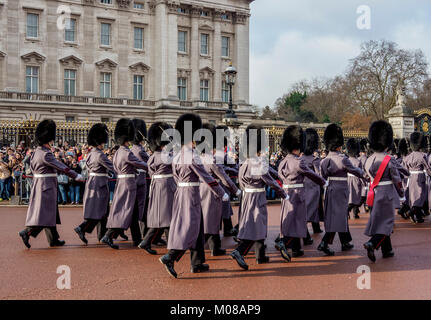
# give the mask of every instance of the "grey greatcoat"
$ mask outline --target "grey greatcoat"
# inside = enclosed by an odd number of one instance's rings
[[[260,192],[245,192],[249,189],[263,189],[267,185],[275,190],[276,194],[283,199],[286,198],[286,193],[271,176],[268,167],[267,160],[255,157],[247,159],[241,166],[239,172],[239,181],[240,187],[243,191],[243,195],[241,205],[241,213],[239,219],[239,231],[238,238],[242,240],[252,240],[254,241],[267,239],[267,221],[268,220],[266,193],[264,190]]]
[[[431,168],[424,153],[418,151],[414,151],[408,155],[404,158],[404,163],[405,167],[409,170],[410,174],[408,185],[409,195],[409,203],[410,207],[416,206],[417,207],[422,207],[428,198],[427,187],[427,175],[431,175]]]
[[[112,162],[107,157],[102,150],[95,147],[93,147],[87,155],[86,164],[89,173],[85,188],[83,199],[83,203],[84,219],[89,219],[100,220],[107,216],[108,212],[109,201],[108,172],[113,172],[114,170]]]
[[[217,150],[215,154],[216,163],[223,166],[224,169],[226,173],[230,176],[234,175],[237,176],[238,174],[238,169],[228,163],[233,162],[223,151]],[[231,205],[230,201],[227,201],[222,203],[222,219],[230,219],[233,214],[232,206]],[[229,196],[230,194],[230,189],[225,187],[224,185],[221,185],[222,187]]]
[[[320,186],[307,177],[305,175],[304,179],[305,199],[307,210],[307,222],[319,223],[320,219],[319,218],[319,212],[320,190]],[[303,155],[301,158],[304,162],[307,167],[311,170],[320,175],[320,159],[311,155]]]
[[[404,189],[404,196],[405,200],[404,201],[400,201],[400,206],[404,204],[404,203],[408,205],[409,205],[409,198],[408,183],[409,177],[405,175],[399,175],[401,176],[403,191]],[[408,172],[408,171],[405,166],[404,160],[405,156],[396,159],[397,163]]]
[[[362,197],[367,197],[368,185],[365,181],[361,180],[362,185],[361,196]],[[367,160],[367,156],[363,154],[358,157],[360,158],[358,158],[361,164],[361,168],[364,168],[366,160]]]
[[[391,158],[384,172],[380,181],[392,181],[392,184],[378,186],[374,188],[374,192],[375,196],[373,205],[371,210],[370,217],[365,230],[365,235],[372,236],[376,234],[380,234],[390,236],[393,230],[395,210],[395,204],[399,202],[399,197],[403,197],[404,194],[397,164],[395,159]],[[381,163],[387,154],[385,153],[373,153],[367,160],[365,164],[365,170],[372,180],[376,175]]]
[[[348,215],[347,215],[349,191],[348,192],[347,174],[350,173],[358,177],[363,177],[364,173],[362,169],[353,166],[348,157],[341,153],[340,152],[330,151],[327,157],[321,161],[321,173],[323,178],[327,180],[329,184],[326,189],[324,203],[324,223],[326,232],[348,232]],[[331,177],[340,178],[345,179],[342,181],[330,180]]]
[[[34,175],[56,174],[58,171],[62,172],[72,178],[76,178],[78,174],[63,163],[55,159],[55,158],[51,150],[42,146],[38,146],[32,155],[30,161],[30,168],[33,175],[33,183],[31,189],[25,226],[29,227],[31,226],[54,227],[61,222],[58,212],[57,200],[58,184],[56,176],[48,177],[38,177]]]
[[[147,174],[146,170],[142,169],[137,169],[138,172],[136,176],[136,182],[137,186],[136,193],[136,197],[138,205],[139,215],[139,221],[144,221],[145,217],[144,215],[146,211],[145,204],[146,206],[147,188]],[[138,160],[146,163],[148,159],[148,155],[144,150],[143,146],[134,144],[130,150]]]
[[[306,197],[309,190],[304,188],[305,187],[304,181],[306,176],[311,181],[318,186],[318,197],[320,197],[320,189],[319,185],[325,185],[325,180],[312,170],[307,164],[304,159],[298,157],[292,154],[288,154],[279,164],[278,175],[289,198],[288,200],[282,200],[281,207],[281,234],[286,237],[305,238],[307,235],[307,208]],[[303,184],[304,187],[292,187],[298,184]]]
[[[182,183],[199,183],[199,179],[210,186],[212,191],[218,198],[222,198],[225,193],[222,187],[207,173],[195,151],[187,146],[183,146],[180,152],[174,156],[172,167],[174,178],[177,184],[177,189],[175,193],[173,205],[171,225],[168,240],[168,249],[185,250],[196,248],[196,243],[200,233],[200,229],[202,221],[202,211],[199,185],[195,186],[181,186]]]
[[[348,174],[348,179],[349,199],[348,204],[359,205],[361,204],[361,199],[363,188],[363,183],[361,179],[354,175],[350,174]],[[357,167],[363,170],[363,166],[361,162],[358,158],[353,157],[349,157],[349,159],[353,166]]]
[[[204,234],[218,234],[221,226],[222,218],[223,201],[215,196],[208,185],[201,182],[200,189],[201,202],[204,222]],[[205,169],[210,175],[220,183],[224,190],[228,190],[234,194],[239,190],[233,182],[225,172],[223,164],[217,164],[214,156],[205,153],[201,158]]]
[[[149,198],[147,214],[147,226],[150,228],[166,228],[170,226],[172,215],[172,209],[174,200],[174,196],[177,187],[172,172],[172,156],[167,153],[163,153],[160,151],[155,151],[149,158],[147,163],[150,177],[152,177],[149,189]]]
[[[135,176],[137,168],[142,169],[147,171],[147,163],[138,160],[130,150],[130,149],[124,146],[121,146],[116,152],[113,158],[113,164],[117,177],[117,182],[115,187],[113,200],[107,223],[107,228],[113,228],[128,229],[131,225],[135,201],[136,195],[137,185]],[[134,175],[131,177],[122,178],[121,175]]]

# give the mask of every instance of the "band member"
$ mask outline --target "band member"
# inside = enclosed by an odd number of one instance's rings
[[[307,208],[307,222],[311,222],[314,233],[321,233],[320,224],[319,208],[320,196],[320,191],[321,187],[306,176],[304,177],[305,201]],[[309,128],[304,131],[304,139],[305,143],[303,156],[301,158],[307,166],[311,170],[320,175],[320,158],[313,155],[319,147],[319,137],[317,132],[314,128]],[[310,245],[314,242],[307,229],[307,236],[304,240],[304,245]]]
[[[84,233],[91,233],[97,225],[98,240],[100,241],[106,232],[106,222],[109,212],[109,189],[108,185],[109,179],[109,173],[114,171],[113,164],[107,157],[103,151],[105,145],[108,141],[108,130],[105,124],[99,123],[92,126],[88,134],[88,145],[92,147],[87,156],[86,163],[89,172],[84,194],[83,200],[84,222],[74,229],[82,241],[86,244],[88,243]]]
[[[350,212],[353,211],[355,220],[359,218],[360,209],[359,209],[362,204],[362,200],[361,198],[362,194],[363,184],[362,180],[354,175],[348,173],[349,202],[348,203],[348,215],[350,215]],[[360,146],[358,141],[353,138],[349,138],[346,143],[347,154],[351,163],[356,167],[363,169],[362,165],[359,159]]]
[[[56,159],[51,149],[56,137],[56,123],[52,120],[44,120],[38,124],[35,133],[35,140],[38,146],[31,156],[30,163],[30,168],[33,175],[33,179],[26,218],[25,229],[19,232],[21,238],[27,248],[31,247],[29,241],[31,236],[36,237],[44,228],[48,242],[51,247],[62,246],[66,243],[59,239],[59,235],[57,231],[56,225],[61,223],[58,209],[57,196],[58,189],[57,172],[59,171],[78,181],[85,181],[81,175],[72,170],[64,164]]]
[[[271,176],[268,168],[269,164],[267,159],[263,152],[264,145],[262,143],[262,139],[265,132],[263,128],[257,125],[249,125],[246,130],[243,137],[244,155],[246,159],[240,168],[239,173],[239,183],[243,193],[241,204],[241,211],[238,236],[239,244],[235,250],[231,254],[231,256],[243,270],[248,270],[248,266],[243,258],[248,252],[253,244],[255,245],[255,255],[258,264],[262,263],[266,263],[270,260],[265,254],[265,246],[264,242],[267,236],[267,202],[266,198],[265,185],[267,185],[273,189],[280,198],[284,199],[288,198],[287,194]],[[290,257],[286,255],[285,259]]]
[[[172,153],[164,151],[165,146],[169,144],[169,140],[162,138],[163,133],[167,130],[172,128],[168,123],[162,122],[156,122],[149,127],[148,136],[149,146],[153,154],[149,158],[147,163],[148,167],[148,172],[151,178],[146,225],[147,223],[148,230],[139,246],[142,249],[151,254],[157,254],[157,252],[150,247],[164,231],[168,236],[172,215],[172,208],[174,200],[174,195],[176,191],[176,185],[172,171]]]
[[[344,143],[344,139],[342,130],[337,124],[331,124],[325,129],[324,136],[324,142],[329,151],[327,157],[321,161],[321,173],[323,178],[327,180],[329,184],[326,189],[324,204],[324,210],[325,234],[318,248],[319,251],[323,251],[327,255],[334,255],[334,251],[328,247],[332,244],[336,233],[338,233],[342,247],[342,251],[346,251],[353,248],[352,239],[349,229],[347,211],[348,213],[348,200],[349,194],[347,180],[347,174],[349,173],[361,178],[363,177],[364,173],[362,169],[353,166],[348,157],[341,153],[341,149]]]
[[[114,249],[119,249],[119,247],[113,243],[113,238],[117,236],[123,231],[128,229],[131,225],[134,218],[133,213],[135,212],[134,207],[136,199],[137,186],[135,177],[136,169],[142,169],[147,171],[147,165],[145,162],[138,160],[129,148],[130,142],[134,140],[135,136],[135,130],[132,120],[123,118],[117,121],[114,133],[116,143],[120,145],[113,158],[113,163],[114,169],[117,175],[117,181],[114,193],[113,200],[108,219],[107,224],[108,229],[101,241]]]
[[[371,261],[376,262],[374,251],[381,247],[383,259],[395,256],[392,250],[390,237],[394,226],[394,216],[395,210],[393,198],[398,199],[404,195],[401,180],[395,159],[387,154],[387,150],[391,145],[393,141],[393,131],[391,125],[383,120],[372,122],[369,132],[370,147],[374,152],[367,160],[365,164],[365,169],[367,173],[376,184],[373,190],[374,198],[371,208],[370,217],[365,230],[365,235],[372,238],[364,244],[368,256]]]
[[[308,232],[307,227],[307,193],[313,190],[305,189],[304,179],[306,177],[319,186],[324,186],[326,181],[318,175],[315,171],[311,169],[300,155],[304,146],[304,134],[302,128],[297,125],[293,125],[286,128],[283,134],[281,143],[281,147],[287,154],[285,158],[279,163],[278,174],[283,183],[283,188],[287,193],[288,199],[282,200],[281,209],[281,233],[283,236],[283,241],[285,248],[293,250],[293,257],[303,256],[304,252],[301,248],[300,238],[306,238]],[[320,187],[314,188],[316,199],[320,196]],[[284,252],[282,247],[281,252],[283,258],[288,258],[289,252]],[[316,203],[316,212],[318,208]]]
[[[403,218],[407,220],[410,216],[409,196],[408,181],[409,181],[408,177],[404,176],[402,179],[403,188],[405,197],[403,198],[406,200],[401,201],[400,206],[401,204],[401,208],[398,210],[398,214]],[[409,152],[409,146],[406,138],[403,138],[399,140],[398,147],[399,157],[396,161],[400,164],[399,165],[406,169],[405,162],[405,158],[408,156]]]
[[[410,136],[410,145],[412,152],[404,158],[404,163],[410,174],[408,190],[409,190],[409,204],[411,209],[410,216],[411,221],[415,223],[424,223],[424,218],[423,207],[428,198],[427,189],[427,175],[431,175],[431,168],[427,160],[426,155],[423,151],[426,149],[426,140],[424,136],[421,132],[413,132]]]
[[[222,217],[223,201],[215,196],[214,195],[209,186],[203,183],[200,187],[200,192],[203,215],[205,239],[209,246],[212,256],[220,256],[226,254],[226,250],[221,248],[221,241],[219,232],[222,221]],[[204,147],[202,151],[201,159],[205,169],[222,186],[225,191],[227,190],[231,193],[239,196],[241,192],[225,172],[223,163],[217,163],[214,154],[216,150],[217,141],[216,128],[214,125],[208,123],[203,125],[203,128],[208,130],[211,133],[212,139],[201,144]]]
[[[195,143],[193,136],[196,131],[202,128],[202,120],[198,115],[192,114],[183,114],[176,122],[175,128],[180,134],[182,140],[177,142],[181,144],[181,150],[174,156],[172,167],[174,178],[177,183],[177,188],[174,198],[171,223],[168,241],[168,253],[159,259],[171,276],[177,279],[177,274],[174,268],[174,263],[179,262],[185,251],[190,249],[191,253],[191,272],[195,273],[208,271],[209,267],[205,262],[204,239],[204,233],[202,212],[200,194],[200,180],[209,185],[213,193],[224,201],[228,201],[229,197],[215,180],[206,171],[201,163],[200,159],[194,149]]]

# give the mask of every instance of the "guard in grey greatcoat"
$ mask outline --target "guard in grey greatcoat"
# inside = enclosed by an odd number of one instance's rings
[[[361,164],[361,167],[364,168],[365,163],[369,155],[368,143],[368,139],[364,138],[360,140],[360,147],[359,160]],[[366,204],[367,193],[368,189],[368,183],[362,181],[361,201],[361,205],[363,205],[366,212],[370,212]]]
[[[252,124],[246,128],[243,139],[243,146],[247,149],[244,153],[246,160],[241,166],[239,172],[239,183],[243,193],[241,204],[241,213],[240,217],[238,238],[240,241],[238,246],[230,255],[242,269],[248,270],[248,266],[245,262],[243,257],[247,254],[253,244],[255,245],[255,255],[258,264],[262,263],[266,263],[270,260],[265,254],[265,246],[264,242],[267,236],[267,205],[265,186],[267,185],[274,189],[277,195],[283,199],[289,198],[286,193],[271,176],[268,169],[269,165],[266,155],[261,154],[263,150],[262,139],[265,132],[263,128],[257,125]]]
[[[394,256],[392,249],[390,237],[393,230],[394,225],[395,205],[394,198],[398,200],[404,196],[401,179],[399,174],[398,165],[392,156],[387,166],[384,171],[379,183],[374,189],[374,201],[371,208],[370,217],[364,233],[372,238],[363,245],[371,261],[375,262],[375,257],[374,250],[382,248],[383,259]],[[369,132],[369,136],[370,146],[374,152],[367,160],[365,164],[365,170],[372,181],[374,179],[381,164],[386,156],[390,156],[386,152],[391,145],[393,140],[393,131],[391,125],[385,121],[381,120],[372,123]]]
[[[220,256],[225,254],[227,250],[221,249],[221,241],[219,233],[222,221],[222,217],[223,201],[213,195],[213,193],[208,185],[203,182],[200,187],[201,202],[203,214],[205,239],[209,246],[212,256]],[[205,169],[223,188],[233,194],[240,195],[240,191],[225,172],[223,163],[217,163],[214,154],[216,150],[217,141],[216,128],[214,125],[207,123],[202,126],[211,133],[213,139],[208,141],[207,140],[199,146],[203,146],[201,159]]]
[[[293,250],[293,257],[303,256],[304,252],[301,248],[300,238],[306,238],[308,233],[307,224],[307,219],[308,215],[307,208],[307,193],[311,190],[305,189],[305,176],[318,186],[324,186],[326,181],[308,166],[300,154],[304,147],[304,134],[302,128],[297,125],[293,125],[286,128],[283,134],[281,143],[281,147],[287,155],[280,163],[278,169],[278,175],[283,184],[283,189],[287,192],[288,200],[282,200],[281,207],[281,233],[283,236],[283,241],[285,248],[281,247],[280,249],[282,257],[289,261],[290,253],[283,250],[286,248]],[[317,194],[315,195],[320,196],[320,187]]]
[[[172,208],[174,200],[174,195],[176,191],[176,185],[172,171],[172,153],[164,151],[165,146],[169,144],[169,140],[162,139],[162,136],[165,131],[172,128],[168,123],[162,122],[156,122],[151,125],[148,132],[148,140],[150,148],[153,153],[149,158],[147,163],[148,167],[148,172],[151,179],[149,198],[146,222],[148,229],[142,241],[139,245],[140,248],[151,254],[158,254],[155,250],[151,249],[151,245],[158,239],[163,232],[168,236],[172,215]]]
[[[324,203],[324,210],[325,234],[317,250],[322,251],[328,255],[334,255],[334,251],[329,248],[329,244],[332,244],[336,233],[338,232],[343,251],[349,250],[353,248],[352,239],[349,231],[347,211],[348,213],[348,199],[349,195],[347,179],[347,174],[349,173],[361,178],[365,176],[362,169],[355,167],[350,161],[347,156],[341,153],[341,149],[344,143],[344,139],[342,130],[337,124],[331,124],[325,129],[324,136],[324,142],[329,151],[327,157],[321,161],[321,173],[323,178],[327,180],[329,184],[326,189]]]
[[[209,185],[215,196],[225,201],[229,200],[228,196],[217,182],[205,170],[194,148],[193,136],[196,131],[202,128],[202,120],[198,115],[192,114],[185,114],[180,116],[176,123],[175,128],[180,134],[181,138],[181,150],[174,156],[172,167],[174,178],[177,183],[177,188],[174,198],[171,223],[168,242],[168,253],[159,259],[171,276],[176,278],[177,274],[174,268],[174,262],[178,262],[187,249],[191,251],[191,271],[195,273],[208,271],[209,267],[205,262],[203,218],[202,213],[200,193],[200,180]]]
[[[89,131],[87,139],[88,145],[92,147],[86,159],[86,164],[89,173],[84,192],[83,201],[84,222],[74,229],[82,241],[86,244],[88,243],[84,233],[91,233],[97,225],[99,242],[106,233],[106,224],[109,211],[109,188],[108,186],[109,176],[114,170],[112,162],[108,159],[104,152],[104,146],[108,141],[108,130],[105,124],[99,123],[92,126]]]
[[[305,195],[307,208],[307,222],[311,222],[314,234],[321,233],[320,224],[319,207],[321,187],[317,184],[307,177],[304,177],[304,187],[306,191]],[[312,128],[307,128],[304,132],[304,138],[305,144],[304,149],[304,153],[301,158],[307,166],[311,170],[320,175],[320,158],[315,156],[314,153],[319,147],[319,141],[320,139],[316,130]],[[310,245],[314,242],[307,229],[307,237],[304,241],[304,245]]]
[[[408,186],[408,180],[409,182],[408,176],[403,176],[402,179],[403,188],[405,197],[404,198],[400,203],[401,207],[398,211],[398,213],[401,217],[405,219],[409,219],[410,215],[409,195]],[[407,155],[408,157],[409,151],[409,147],[408,142],[406,138],[403,138],[399,140],[398,147],[399,156],[397,160],[400,166],[401,166],[408,171],[405,165],[405,159]]]
[[[353,211],[355,220],[359,218],[360,209],[359,209],[362,204],[362,197],[363,183],[361,179],[352,174],[348,174],[348,180],[349,198],[348,215],[350,215],[350,212]],[[363,169],[361,162],[359,159],[360,145],[358,141],[353,138],[349,138],[346,143],[347,154],[353,166]]]
[[[410,219],[415,223],[424,223],[424,218],[423,208],[428,198],[427,180],[427,176],[431,174],[431,168],[427,160],[426,154],[423,152],[426,148],[426,140],[424,136],[421,132],[413,132],[410,136],[410,145],[412,152],[404,158],[405,167],[410,171],[409,184],[409,204],[411,209],[410,214]]]
[[[129,148],[130,143],[135,137],[135,130],[132,120],[123,118],[117,122],[114,134],[116,142],[120,145],[113,158],[113,163],[114,169],[117,175],[117,181],[112,204],[108,218],[107,225],[108,230],[101,241],[114,249],[119,249],[118,245],[113,244],[113,238],[117,236],[122,232],[130,227],[133,219],[137,219],[134,209],[136,198],[137,185],[136,180],[136,169],[142,169],[146,171],[148,168],[146,163],[136,158]]]
[[[56,134],[56,125],[54,121],[50,120],[44,120],[38,124],[35,134],[35,139],[38,146],[31,157],[30,164],[33,180],[27,213],[26,222],[26,228],[18,233],[27,248],[31,247],[29,241],[31,235],[35,238],[44,228],[48,242],[51,247],[64,245],[65,241],[59,240],[59,235],[56,228],[56,224],[61,224],[58,208],[57,199],[58,186],[57,185],[57,172],[61,172],[78,181],[84,181],[83,177],[56,159],[51,151],[51,146],[55,140]]]

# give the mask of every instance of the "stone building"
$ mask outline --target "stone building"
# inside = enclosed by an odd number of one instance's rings
[[[228,92],[223,73],[231,62],[238,70],[237,82],[233,90],[233,100],[238,117],[246,124],[251,121],[253,115],[249,103],[249,24],[251,0],[58,0],[0,0],[0,119],[22,120],[50,118],[61,121],[115,121],[121,117],[142,117],[149,123],[161,120],[173,122],[179,114],[186,112],[198,112],[205,121],[220,123],[227,107]]]

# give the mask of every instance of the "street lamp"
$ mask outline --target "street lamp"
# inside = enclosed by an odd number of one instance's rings
[[[236,68],[232,66],[232,63],[230,63],[229,67],[226,69],[224,73],[225,77],[225,81],[226,83],[229,87],[229,106],[228,110],[226,110],[225,118],[227,118],[236,119],[237,117],[233,108],[232,88],[235,83],[236,79],[237,72]]]

